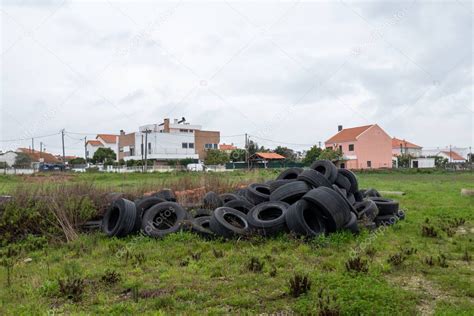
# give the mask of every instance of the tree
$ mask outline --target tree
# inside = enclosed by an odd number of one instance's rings
[[[30,156],[25,153],[20,153],[22,152],[18,153],[17,154],[13,167],[17,168],[26,167],[30,167],[32,162],[32,160]]]
[[[248,150],[249,156],[251,156],[255,154],[259,151],[259,148],[257,143],[251,140],[248,143]]]
[[[331,148],[327,148],[323,150],[319,156],[319,160],[328,160],[332,161],[339,160],[341,159],[343,155],[341,151],[339,150],[334,150]]]
[[[112,149],[108,148],[99,148],[94,154],[92,159],[93,163],[104,163],[104,162],[112,160],[113,162],[116,158],[116,155],[114,151]]]
[[[316,146],[311,147],[310,150],[308,150],[304,159],[303,158],[303,163],[306,165],[311,165],[314,161],[318,160],[320,155],[321,155],[322,149],[315,145]]]
[[[235,149],[237,150],[233,150],[230,155],[230,160],[233,162],[245,161],[246,159],[246,151],[243,149]]]
[[[278,146],[279,147],[275,148],[274,153],[276,153],[285,157],[287,160],[294,161],[296,160],[296,156],[295,152],[291,149],[286,147]]]
[[[229,162],[229,156],[224,152],[219,150],[213,149],[207,151],[207,155],[205,159],[205,164],[208,165],[220,165]]]
[[[69,161],[69,165],[82,165],[86,164],[86,162],[84,158],[79,157],[77,158],[72,159]]]
[[[410,168],[410,161],[412,158],[412,156],[408,154],[402,154],[397,156],[398,167],[401,168]]]

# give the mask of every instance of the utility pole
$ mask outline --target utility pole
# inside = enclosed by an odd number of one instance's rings
[[[450,148],[449,153],[449,161],[451,164],[452,160],[452,147],[453,146],[449,145],[449,150]]]
[[[473,160],[471,146],[469,148],[469,153],[470,151],[469,155],[469,159],[470,169],[472,173],[473,165]]]
[[[146,173],[147,171],[147,167],[148,167],[147,163],[148,153],[148,134],[152,131],[147,129],[145,131],[145,157],[144,168]]]
[[[85,136],[84,139],[84,151],[86,163],[87,163],[87,157],[88,159],[87,154],[87,136]]]
[[[34,138],[32,138],[32,147],[31,148],[33,153],[34,151]]]
[[[40,149],[39,158],[41,159],[42,158],[43,146],[43,142],[40,142]]]
[[[319,146],[317,147],[321,148],[321,141],[319,141],[318,144]]]
[[[63,163],[63,167],[65,164],[65,153],[64,138],[65,129],[64,128],[61,130],[62,142],[62,153]]]
[[[142,166],[142,170],[143,172],[144,160],[144,149],[145,151],[144,142],[144,136],[142,133],[141,138],[141,154]]]

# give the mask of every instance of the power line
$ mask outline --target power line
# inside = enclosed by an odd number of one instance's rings
[[[28,141],[32,139],[32,138],[36,139],[40,138],[44,138],[58,135],[61,133],[59,132],[56,133],[47,135],[35,136],[33,136],[26,138],[13,139],[7,140],[0,140],[0,142],[11,142],[24,141]]]
[[[258,136],[252,135],[248,135],[250,136],[254,138],[255,138],[266,141],[278,144],[288,145],[303,146],[313,146],[316,144],[303,144],[293,143],[277,141],[260,137]]]

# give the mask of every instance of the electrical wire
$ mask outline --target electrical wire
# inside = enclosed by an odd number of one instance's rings
[[[34,136],[26,138],[13,139],[7,140],[0,140],[0,142],[11,142],[22,141],[31,140],[33,138],[35,139],[39,139],[53,136],[61,134],[60,133],[59,131],[58,133],[46,135],[36,136]]]

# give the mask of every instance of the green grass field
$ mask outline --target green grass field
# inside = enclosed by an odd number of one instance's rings
[[[121,239],[108,239],[100,233],[84,234],[72,243],[48,243],[42,238],[32,237],[22,243],[10,246],[18,251],[13,262],[8,258],[3,258],[0,274],[0,315],[65,314],[111,314],[115,315],[158,314],[279,314],[362,315],[474,315],[474,265],[472,256],[474,251],[474,197],[461,197],[460,188],[474,188],[474,173],[407,173],[360,173],[359,180],[362,188],[373,187],[380,190],[403,191],[407,194],[398,198],[408,217],[394,226],[371,233],[365,231],[357,237],[345,232],[307,241],[284,235],[271,239],[231,240],[216,240],[208,241],[190,233],[179,233],[160,240],[137,236]],[[154,187],[167,184],[179,177],[189,186],[198,185],[200,174],[140,175],[90,175],[72,177],[69,182],[95,181],[96,185],[117,189],[145,185]],[[296,298],[289,295],[289,280],[296,275],[307,275],[311,283],[310,291]],[[218,175],[233,185],[253,179],[269,179],[275,177],[275,171],[258,174],[235,173]],[[355,252],[362,261],[367,261],[368,272],[347,271],[346,264]],[[26,181],[18,177],[2,177],[0,183],[2,192],[7,194]],[[253,257],[262,265],[251,271],[249,264]],[[36,186],[39,181],[29,179],[27,185]],[[79,288],[77,293],[63,294]]]

